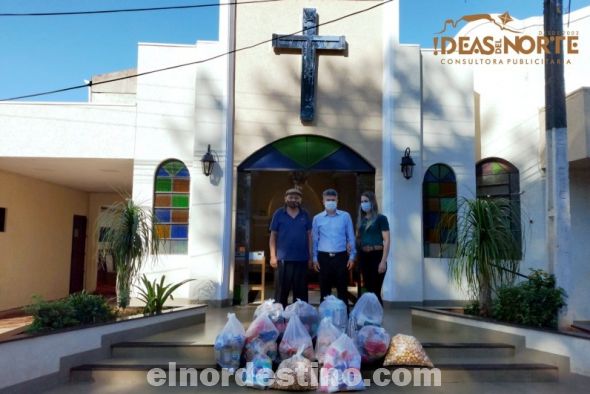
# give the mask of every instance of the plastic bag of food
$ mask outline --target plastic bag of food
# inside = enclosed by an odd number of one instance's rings
[[[251,323],[246,332],[246,339],[244,349],[244,354],[246,361],[251,361],[256,354],[265,354],[273,360],[277,360],[277,340],[279,332],[266,313],[262,313]]]
[[[243,326],[234,313],[228,313],[228,321],[222,330],[216,338],[214,346],[216,361],[221,367],[233,372],[240,366],[241,356],[244,347],[246,336]]]
[[[263,354],[256,354],[247,364],[240,377],[243,383],[247,387],[262,389],[266,389],[271,385],[273,376],[272,361],[269,357]]]
[[[292,391],[307,391],[316,390],[318,387],[318,379],[316,373],[312,367],[311,361],[303,355],[304,347],[302,346],[293,356],[281,362],[276,372],[274,382],[271,387],[272,389]]]
[[[321,320],[318,330],[318,333],[316,341],[315,353],[318,361],[320,364],[324,364],[324,357],[327,350],[330,346],[333,343],[339,338],[342,333],[342,331],[332,323],[332,319],[330,317],[326,317]]]
[[[400,365],[407,366],[423,366],[432,368],[433,365],[423,348],[421,344],[415,337],[406,335],[398,334],[391,339],[390,345],[387,353],[385,357],[384,366]]]
[[[319,390],[322,392],[353,391],[364,390],[364,382],[360,371],[361,361],[361,357],[352,340],[346,334],[343,334],[327,349],[324,360],[324,364],[320,370],[320,385]]]
[[[387,353],[391,338],[384,328],[375,326],[365,326],[359,330],[356,338],[355,343],[361,355],[361,361],[364,363],[370,363],[380,359]]]
[[[274,299],[268,299],[261,304],[257,307],[254,313],[254,320],[263,313],[267,313],[270,319],[275,325],[279,333],[283,333],[286,328],[286,320],[284,316],[284,309],[281,303],[276,303]]]
[[[279,346],[279,352],[282,360],[284,360],[291,357],[297,353],[299,349],[303,349],[302,352],[303,356],[310,360],[315,359],[312,340],[307,330],[303,325],[297,315],[293,315],[290,319]]]
[[[345,331],[347,326],[348,320],[348,313],[346,304],[341,300],[333,295],[329,295],[322,301],[319,307],[319,311],[320,321],[327,317],[331,318],[332,322],[335,326],[339,328],[343,331]]]
[[[378,299],[374,293],[366,292],[358,300],[350,314],[347,333],[353,339],[355,339],[360,329],[366,326],[381,326],[383,318],[383,309]]]
[[[288,321],[293,315],[297,315],[305,327],[312,338],[317,335],[317,330],[319,323],[319,314],[317,310],[311,305],[304,301],[299,299],[298,298],[296,302],[286,307],[284,315]]]

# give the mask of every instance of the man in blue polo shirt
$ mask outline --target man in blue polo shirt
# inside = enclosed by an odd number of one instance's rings
[[[278,279],[275,285],[275,297],[283,306],[287,306],[290,291],[293,290],[293,301],[299,299],[308,302],[308,289],[307,276],[308,270],[311,266],[311,220],[308,212],[301,208],[302,194],[299,189],[294,188],[286,191],[285,196],[285,206],[277,210],[273,215],[270,227],[270,265],[274,268],[278,268]]]

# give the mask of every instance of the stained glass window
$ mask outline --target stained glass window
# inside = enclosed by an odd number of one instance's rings
[[[430,167],[424,176],[423,187],[423,218],[424,256],[436,258],[449,257],[454,254],[456,243],[457,209],[457,192],[456,179],[453,170],[448,166],[444,164],[435,164]]]
[[[519,172],[517,168],[506,160],[495,158],[490,158],[480,161],[476,166],[476,176],[477,198],[503,199],[508,200],[516,212],[511,217],[511,228],[514,235],[521,245],[522,251],[522,238],[520,216],[520,195]]]
[[[158,221],[156,228],[161,240],[160,249],[160,253],[167,254],[188,254],[188,248],[189,198],[190,192],[190,175],[188,169],[181,161],[175,160],[169,160],[164,162],[157,168],[155,180],[154,195],[154,211]]]

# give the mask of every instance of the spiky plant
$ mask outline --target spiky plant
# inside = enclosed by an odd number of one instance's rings
[[[194,279],[187,279],[175,284],[172,283],[164,284],[165,279],[165,275],[162,275],[159,282],[155,278],[151,283],[145,274],[141,278],[141,280],[143,287],[138,288],[139,298],[144,304],[144,308],[143,312],[147,314],[161,313],[166,302],[169,298],[173,300],[174,298],[172,293],[181,286],[189,282],[194,281]]]
[[[131,284],[137,279],[141,269],[150,256],[156,258],[158,254],[159,237],[155,227],[157,221],[154,215],[149,211],[136,204],[131,198],[126,198],[126,200],[111,206],[100,214],[97,223],[97,227],[102,233],[102,241],[104,245],[103,253],[111,254],[116,268],[116,281],[117,301],[118,307],[125,308],[129,305]]]
[[[480,307],[480,316],[490,316],[492,305],[492,293],[503,286],[512,284],[519,269],[520,259],[522,258],[521,241],[513,229],[515,223],[520,223],[520,210],[508,200],[495,198],[481,198],[473,199],[461,198],[458,205],[456,233],[452,235],[456,240],[456,250],[449,260],[449,270],[454,281],[460,285],[464,279],[474,299],[478,299]]]

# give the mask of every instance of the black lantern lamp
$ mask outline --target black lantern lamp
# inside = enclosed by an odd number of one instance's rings
[[[416,165],[410,155],[410,149],[411,148],[407,147],[401,161],[401,171],[404,177],[404,178],[409,179],[412,177],[413,173],[413,167]]]
[[[202,165],[203,173],[206,176],[210,176],[212,172],[215,162],[216,162],[214,157],[211,152],[210,145],[208,145],[208,149],[206,153],[203,156],[201,160]]]

